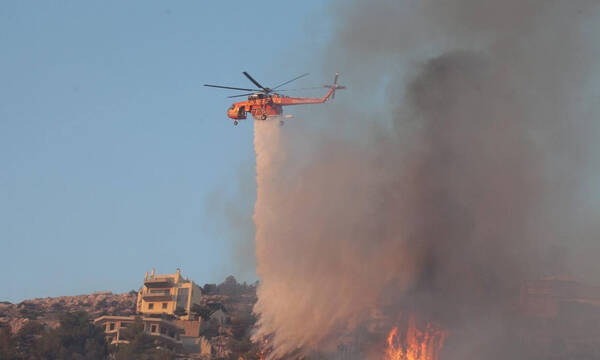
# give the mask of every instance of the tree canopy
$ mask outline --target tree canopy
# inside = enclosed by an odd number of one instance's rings
[[[94,325],[86,312],[76,312],[74,313],[66,313],[61,316],[59,327],[43,332],[40,337],[31,348],[30,358],[42,360],[102,360],[106,358],[108,354],[108,349],[103,330],[99,327]]]

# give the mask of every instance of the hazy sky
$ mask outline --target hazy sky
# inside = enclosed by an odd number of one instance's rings
[[[270,86],[304,72],[315,72],[313,56],[301,49],[323,43],[327,35],[327,11],[320,0],[296,2],[261,1],[259,5],[247,2],[155,1],[50,2],[38,1],[3,1],[0,5],[0,217],[1,262],[0,299],[15,302],[29,298],[87,293],[100,290],[121,292],[139,288],[145,271],[155,267],[159,273],[174,272],[177,267],[197,283],[218,282],[233,272],[231,232],[227,232],[227,212],[218,206],[212,208],[215,199],[244,199],[238,207],[251,218],[254,194],[234,195],[245,181],[253,182],[254,155],[252,141],[252,120],[234,128],[225,115],[231,92],[201,87],[204,82],[246,87],[251,85],[241,74],[245,69]],[[314,75],[297,85],[314,86],[324,82]]]

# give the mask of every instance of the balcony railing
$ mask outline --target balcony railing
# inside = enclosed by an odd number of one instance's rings
[[[143,293],[142,296],[143,300],[148,301],[172,301],[176,298],[172,295],[168,293],[154,293],[146,292],[148,293]]]
[[[171,278],[152,278],[148,277],[144,282],[144,285],[149,288],[158,287],[172,287],[174,284]]]

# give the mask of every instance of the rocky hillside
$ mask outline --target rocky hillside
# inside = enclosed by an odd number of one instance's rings
[[[46,359],[53,358],[46,354],[55,354],[66,351],[77,353],[86,350],[70,348],[71,341],[59,340],[77,333],[84,337],[80,339],[84,343],[94,340],[100,353],[108,351],[114,353],[115,349],[107,349],[103,335],[96,337],[94,328],[88,326],[89,321],[104,315],[134,315],[136,310],[137,291],[121,294],[114,294],[110,292],[98,292],[86,295],[31,299],[15,304],[0,301],[0,360]],[[205,349],[192,343],[186,345],[183,353],[198,353],[205,350],[207,345],[212,359],[256,359],[260,358],[258,346],[251,341],[250,337],[257,318],[251,313],[256,300],[256,284],[238,283],[232,275],[219,284],[204,284],[202,300],[191,307],[191,314],[194,322],[200,322],[198,343],[206,344]],[[135,342],[139,345],[144,342]]]
[[[18,332],[28,321],[36,320],[52,327],[58,326],[58,318],[61,313],[68,312],[73,313],[79,311],[85,311],[93,318],[103,315],[131,315],[135,313],[135,308],[137,293],[134,291],[122,294],[114,294],[110,292],[98,292],[87,295],[68,296],[41,298],[26,300],[17,304],[5,302],[0,302],[0,324],[4,323],[9,325],[13,333]]]

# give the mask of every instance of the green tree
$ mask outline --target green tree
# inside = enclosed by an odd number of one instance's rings
[[[239,295],[240,291],[240,286],[235,278],[236,277],[229,275],[225,280],[225,281],[217,286],[218,293],[221,294],[225,295],[234,296]]]
[[[260,352],[258,346],[251,341],[249,337],[245,337],[239,340],[234,338],[229,340],[228,346],[231,351],[229,358],[231,360],[237,360],[241,358],[251,360],[258,360],[260,357]]]
[[[214,319],[210,319],[210,320],[206,322],[203,324],[203,328],[200,333],[200,335],[205,337],[209,339],[218,335],[219,333],[219,328],[220,326],[218,320]]]
[[[207,321],[212,313],[213,310],[209,307],[196,304],[191,305],[191,312],[194,313],[198,314],[203,320]]]
[[[12,360],[16,360],[18,359],[17,355],[17,351],[13,337],[9,327],[6,325],[0,324],[0,359]]]
[[[35,343],[45,331],[45,327],[37,321],[28,321],[13,337],[13,342],[16,349],[17,353],[19,359],[28,359],[30,351]]]
[[[104,360],[108,355],[108,347],[106,343],[104,333],[102,329],[94,325],[86,312],[64,313],[60,319],[60,324],[58,328],[44,332],[34,345],[31,352],[30,359],[49,360]]]
[[[255,316],[251,313],[244,312],[240,312],[233,316],[231,318],[230,326],[232,330],[235,339],[240,340],[250,333],[251,328],[254,326],[257,320]]]

